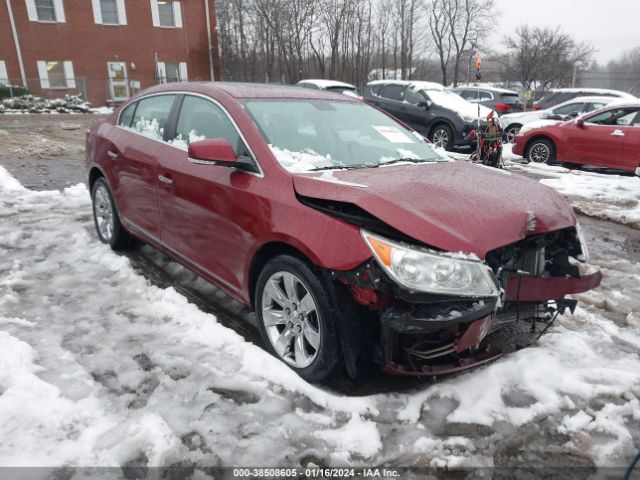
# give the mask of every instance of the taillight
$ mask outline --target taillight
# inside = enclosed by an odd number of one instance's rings
[[[507,112],[509,111],[511,107],[508,104],[504,103],[497,103],[494,108],[497,111],[502,113]]]
[[[533,110],[540,110],[541,108],[540,104],[538,102],[534,102],[536,103],[533,103]]]

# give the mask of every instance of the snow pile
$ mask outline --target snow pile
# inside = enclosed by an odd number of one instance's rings
[[[600,289],[580,297],[582,307],[573,315],[563,316],[538,345],[515,353],[489,365],[436,383],[417,383],[409,391],[350,397],[305,383],[283,364],[178,293],[201,280],[148,247],[120,256],[96,240],[87,189],[83,184],[61,191],[35,192],[24,188],[0,166],[0,446],[1,466],[34,465],[63,466],[188,465],[203,475],[205,467],[225,466],[376,465],[448,468],[505,464],[546,465],[549,452],[560,465],[624,465],[639,446],[633,442],[640,433],[640,263],[619,257],[619,249],[592,248],[593,263],[604,269],[605,279]],[[174,287],[160,288],[149,263],[172,273]],[[208,295],[221,298],[211,286]]]
[[[640,228],[640,178],[579,171],[572,172],[549,179],[541,179],[542,183],[555,189],[570,199],[575,209],[587,215],[594,216],[629,225],[636,228]]]
[[[0,103],[0,113],[88,113],[91,109],[91,104],[86,101],[79,95],[65,95],[64,98],[54,99],[45,99],[31,95],[26,95],[17,97],[3,99]]]
[[[333,163],[330,157],[321,155],[307,148],[304,152],[296,152],[280,148],[270,144],[269,146],[273,154],[279,163],[288,171],[294,173],[300,173],[309,171],[316,168],[329,167],[333,165]]]

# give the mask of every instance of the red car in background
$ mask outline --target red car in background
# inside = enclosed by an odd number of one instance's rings
[[[321,381],[342,365],[352,377],[371,363],[398,374],[433,376],[478,365],[536,340],[562,311],[575,308],[576,301],[565,299],[567,294],[589,290],[600,284],[600,272],[581,275],[579,266],[586,252],[572,208],[558,193],[532,180],[442,156],[422,137],[379,110],[348,96],[303,88],[217,83],[166,84],[144,91],[87,132],[86,155],[95,224],[99,239],[116,250],[130,247],[134,237],[152,245],[256,311],[257,322],[266,348],[309,381]]]
[[[535,122],[524,126],[514,140],[513,153],[524,157],[532,162],[543,163],[550,163],[557,160],[564,162],[623,170],[640,176],[640,102],[626,102],[613,104],[570,121],[551,123],[547,121]]]

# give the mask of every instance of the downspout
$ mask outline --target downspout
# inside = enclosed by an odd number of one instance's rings
[[[208,44],[208,52],[210,72],[210,78],[212,82],[215,80],[214,75],[213,59],[212,52],[213,54],[211,31],[210,17],[209,0],[204,0],[205,5],[206,19],[207,36]]]
[[[7,8],[13,36],[15,46],[18,60],[22,83],[25,88],[28,88],[21,51],[18,37],[14,19],[10,0],[6,0]]]

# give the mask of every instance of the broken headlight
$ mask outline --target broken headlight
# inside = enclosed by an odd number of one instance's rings
[[[498,297],[499,289],[492,271],[489,266],[478,260],[459,254],[444,253],[404,243],[393,241],[361,229],[362,236],[379,264],[389,276],[402,286],[412,291],[426,292],[437,294],[474,297]]]

